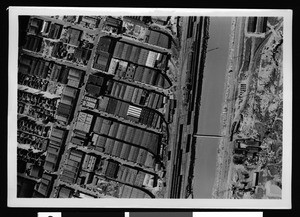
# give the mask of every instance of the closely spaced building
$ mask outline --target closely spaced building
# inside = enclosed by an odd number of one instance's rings
[[[60,156],[61,147],[64,143],[64,140],[66,135],[66,131],[62,129],[58,128],[53,128],[51,134],[49,144],[47,149],[47,153],[44,165],[44,169],[51,172],[55,171],[57,169],[58,161],[58,160]]]
[[[56,23],[52,23],[50,26],[49,32],[47,36],[52,39],[59,39],[61,35],[63,27],[64,26]]]
[[[31,18],[29,22],[28,29],[28,31],[27,32],[31,34],[37,35],[41,30],[43,26],[43,20],[36,18]]]
[[[71,198],[74,192],[74,189],[64,186],[60,186],[59,192],[57,196],[59,198]]]
[[[68,29],[69,39],[68,44],[69,44],[73,45],[78,46],[80,42],[79,40],[81,39],[82,31],[77,29],[71,28]]]
[[[109,66],[111,58],[115,43],[113,39],[113,38],[105,36],[100,38],[97,46],[94,60],[93,68],[105,71],[108,71]]]
[[[78,175],[78,174],[80,171],[81,166],[83,157],[84,157],[84,152],[77,150],[72,150],[74,149],[70,150],[69,155],[64,166],[61,176],[58,178],[62,181],[70,184],[74,184],[76,182]]]
[[[66,86],[63,91],[62,96],[62,98],[66,97],[68,102],[64,100],[59,103],[56,115],[57,120],[61,121],[66,124],[68,124],[73,114],[74,107],[76,106],[77,97],[78,89],[68,86]],[[68,103],[70,101],[72,101],[72,104]]]
[[[45,197],[49,197],[49,196],[51,192],[54,180],[53,176],[52,176],[48,174],[44,173],[42,176],[42,178],[37,191]]]
[[[35,52],[39,52],[41,49],[41,47],[43,39],[40,37],[33,35],[27,35],[26,38],[26,42],[23,48],[24,49],[29,50]]]

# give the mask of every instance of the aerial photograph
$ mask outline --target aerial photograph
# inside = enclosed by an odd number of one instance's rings
[[[77,15],[34,16],[18,16],[19,25],[17,88],[17,141],[16,186],[17,198],[77,198],[204,199],[282,199],[283,107],[283,17],[227,16],[92,16]]]

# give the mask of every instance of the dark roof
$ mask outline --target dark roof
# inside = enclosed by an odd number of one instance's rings
[[[83,139],[76,137],[72,137],[71,142],[74,144],[79,145],[83,145],[84,141]]]
[[[67,198],[71,197],[71,195],[73,192],[75,190],[67,187],[61,187],[59,193],[58,197],[61,198]]]
[[[111,55],[109,53],[100,51],[99,53],[96,53],[94,61],[94,65],[93,67],[100,70],[107,71],[108,69],[109,64],[111,57],[110,59]]]
[[[42,174],[43,170],[43,168],[41,166],[33,165],[30,171],[30,176],[37,178],[40,178]]]
[[[100,95],[101,87],[95,85],[90,83],[89,82],[86,86],[86,91],[90,94],[94,96],[98,96]]]
[[[58,114],[65,117],[69,117],[71,113],[72,109],[72,106],[70,105],[65,104],[60,102],[57,110],[57,114]]]
[[[69,30],[70,37],[69,42],[69,44],[76,45],[80,44],[79,43],[79,40],[81,36],[82,32],[82,31],[77,29],[71,28]]]
[[[111,178],[115,178],[119,168],[119,164],[115,162],[110,161],[108,164],[107,168],[105,172],[105,174],[106,176]]]
[[[122,25],[122,20],[116,18],[110,17],[106,17],[106,24],[109,25],[116,27],[121,27]]]
[[[52,23],[50,27],[49,34],[48,32],[48,37],[54,39],[59,39],[62,31],[63,25],[58,24],[56,23]]]
[[[105,37],[101,37],[97,46],[97,52],[103,51],[104,52],[109,52],[111,46],[110,46],[112,42],[112,39],[109,37],[103,36]]]
[[[45,161],[44,165],[44,169],[50,171],[54,171],[55,166],[57,165],[53,163],[48,161]]]
[[[59,138],[63,138],[65,134],[66,131],[61,129],[55,128],[53,128],[51,133],[51,137],[52,136]]]
[[[104,81],[104,78],[102,76],[90,75],[88,79],[88,80],[87,84],[88,83],[94,84],[98,86],[102,86]]]

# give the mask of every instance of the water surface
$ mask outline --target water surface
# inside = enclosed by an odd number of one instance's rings
[[[206,60],[204,72],[201,102],[198,126],[198,134],[220,135],[221,126],[220,125],[220,121],[221,109],[223,101],[224,87],[227,61],[228,57],[229,40],[231,27],[231,18],[217,17],[211,17],[209,31],[210,37],[208,42],[208,52],[206,56]],[[194,183],[193,190],[195,198],[212,198],[212,188],[214,183],[216,166],[217,149],[218,149],[220,139],[216,138],[198,138],[196,145],[196,156],[194,172]],[[211,49],[218,48],[218,49],[209,51]]]

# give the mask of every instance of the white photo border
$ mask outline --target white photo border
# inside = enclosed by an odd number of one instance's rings
[[[184,8],[178,9],[172,8],[168,9],[152,8],[121,8],[57,7],[9,7],[9,64],[8,77],[9,81],[8,102],[8,147],[7,151],[8,161],[8,170],[7,199],[9,207],[46,207],[109,208],[171,208],[175,209],[190,208],[248,209],[291,209],[291,203],[292,139],[292,10],[232,9],[194,9]],[[275,16],[284,18],[283,65],[283,121],[283,155],[282,182],[283,186],[282,199],[277,200],[273,199],[243,199],[239,200],[227,199],[104,199],[73,199],[47,198],[43,199],[39,198],[17,198],[17,168],[16,164],[17,142],[17,85],[18,39],[18,15],[94,15],[139,15],[141,14],[145,16],[154,14],[160,16],[166,15],[187,16],[227,16],[231,17],[238,16]]]

